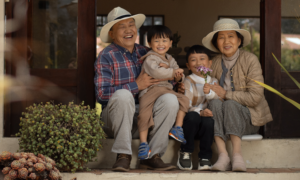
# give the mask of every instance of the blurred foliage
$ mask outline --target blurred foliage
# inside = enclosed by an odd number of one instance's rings
[[[101,140],[105,139],[105,134],[102,128],[103,122],[101,121],[96,109],[92,109],[88,106],[84,106],[84,101],[81,105],[77,105],[71,102],[67,105],[60,104],[56,105],[47,101],[46,105],[42,103],[37,105],[35,104],[26,108],[26,112],[22,113],[23,117],[20,118],[20,124],[21,128],[19,133],[16,135],[21,137],[19,140],[19,145],[21,150],[27,152],[31,152],[35,154],[43,154],[50,157],[55,160],[58,168],[63,171],[70,171],[74,172],[78,170],[83,170],[84,166],[94,158],[97,156],[97,152],[102,146]]]
[[[48,157],[43,156],[45,155],[40,154],[36,156],[32,153],[23,153],[25,152],[17,153],[11,153],[7,151],[3,151],[0,155],[0,164],[4,166],[3,170],[2,168],[2,173],[5,175],[4,180],[13,180],[11,179],[19,180],[24,179],[31,180],[29,179],[36,180],[42,179],[61,180],[62,178],[61,174],[59,171],[56,167],[56,165],[55,161]]]

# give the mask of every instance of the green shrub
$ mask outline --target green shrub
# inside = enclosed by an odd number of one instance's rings
[[[35,154],[43,154],[55,160],[58,168],[62,171],[70,171],[74,172],[77,170],[83,170],[84,166],[94,158],[97,156],[97,151],[102,147],[101,140],[105,138],[105,134],[102,128],[102,121],[100,121],[100,117],[96,114],[96,109],[92,109],[88,106],[84,106],[84,102],[80,105],[75,105],[72,101],[67,105],[54,105],[53,103],[47,102],[45,105],[42,103],[38,105],[34,104],[34,105],[26,108],[26,112],[22,113],[23,117],[20,118],[21,122],[20,123],[21,128],[17,136],[20,136],[19,145],[21,150],[27,152],[31,152]]]

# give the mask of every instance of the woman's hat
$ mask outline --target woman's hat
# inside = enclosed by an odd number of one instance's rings
[[[140,14],[132,15],[126,10],[120,7],[117,7],[110,11],[107,17],[108,23],[104,26],[102,28],[100,33],[100,37],[101,41],[105,43],[109,43],[113,41],[112,40],[109,35],[109,32],[113,25],[119,22],[120,21],[131,18],[133,18],[135,19],[135,23],[137,28],[140,28],[144,22],[146,17],[145,16],[144,14]]]
[[[207,36],[202,39],[202,44],[207,48],[215,52],[219,52],[212,43],[212,39],[215,34],[216,33],[220,31],[228,31],[233,30],[238,32],[244,37],[243,46],[243,47],[248,45],[249,44],[251,40],[251,36],[248,30],[241,29],[236,21],[232,19],[225,18],[225,19],[218,20],[214,25],[213,27],[213,31],[208,34]]]

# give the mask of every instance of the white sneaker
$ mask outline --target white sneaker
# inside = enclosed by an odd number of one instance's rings
[[[199,159],[198,168],[198,170],[202,171],[207,170],[211,170],[211,163],[209,159]]]
[[[193,167],[191,157],[191,153],[185,152],[181,152],[179,149],[178,153],[178,157],[177,166],[182,170],[192,170]]]

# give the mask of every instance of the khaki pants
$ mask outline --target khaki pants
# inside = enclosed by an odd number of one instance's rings
[[[110,99],[107,105],[103,110],[102,115],[102,120],[105,124],[103,128],[109,138],[114,138],[115,140],[112,148],[112,152],[116,153],[127,154],[131,155],[132,153],[131,144],[132,138],[139,138],[139,134],[137,126],[137,122],[138,104],[136,107],[133,95],[128,90],[122,89],[115,92]],[[179,109],[179,104],[176,96],[172,94],[164,94],[158,98],[154,104],[153,111],[153,117],[155,126],[153,128],[149,133],[149,145],[152,152],[151,153],[150,158],[155,154],[163,155],[167,149],[169,138],[168,134],[174,123],[176,118],[177,113]]]
[[[156,101],[159,97],[163,95],[168,93],[173,94],[175,95],[178,101],[179,105],[179,109],[184,112],[187,113],[189,108],[189,100],[185,95],[177,93],[165,87],[154,86],[145,93],[139,100],[140,105],[138,119],[138,128],[140,132],[148,129],[154,126],[155,124],[153,120],[153,108]],[[177,115],[177,112],[173,112],[176,113]]]

